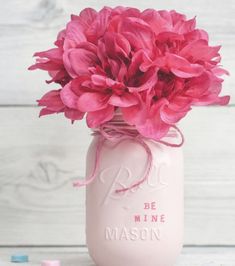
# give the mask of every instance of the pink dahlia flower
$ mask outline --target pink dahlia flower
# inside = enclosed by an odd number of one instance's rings
[[[214,104],[225,105],[229,103],[229,96],[219,96],[222,88],[222,74],[229,74],[220,65],[220,46],[209,46],[207,33],[203,30],[196,28],[195,18],[189,20],[182,14],[172,11],[147,9],[142,12],[135,8],[118,7],[114,8],[105,7],[98,12],[90,8],[83,9],[78,16],[72,15],[71,20],[59,34],[55,43],[56,47],[47,51],[36,53],[37,61],[30,69],[40,69],[48,71],[52,82],[59,84],[61,88],[46,93],[38,102],[42,109],[40,115],[64,112],[65,116],[73,121],[82,119],[86,115],[88,127],[95,128],[112,119],[117,108],[121,109],[125,122],[134,126],[144,136],[158,140],[166,135],[170,127],[182,119],[194,105],[210,105]]]

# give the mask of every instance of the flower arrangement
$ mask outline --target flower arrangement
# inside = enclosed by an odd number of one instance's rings
[[[72,15],[71,20],[63,30],[59,32],[54,48],[46,51],[35,53],[37,60],[30,70],[39,69],[48,71],[51,78],[47,83],[57,83],[59,88],[48,92],[37,102],[41,107],[40,116],[56,113],[62,113],[73,122],[82,119],[85,115],[88,127],[95,128],[109,121],[113,118],[116,108],[120,109],[126,123],[135,127],[142,136],[158,140],[165,136],[171,127],[179,121],[196,105],[210,105],[214,104],[225,105],[229,103],[229,96],[219,96],[223,80],[221,76],[229,73],[220,66],[221,58],[219,52],[221,46],[209,46],[208,35],[206,31],[196,28],[196,22],[195,18],[188,20],[185,15],[172,11],[147,9],[142,12],[138,9],[119,6],[115,8],[105,7],[98,12],[90,7],[81,11],[79,15]]]

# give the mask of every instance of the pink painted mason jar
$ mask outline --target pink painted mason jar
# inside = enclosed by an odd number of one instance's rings
[[[86,237],[89,253],[97,266],[173,266],[182,249],[183,241],[184,215],[183,186],[183,156],[181,147],[172,147],[147,139],[143,139],[153,155],[152,166],[147,179],[137,187],[121,192],[116,191],[126,188],[142,179],[146,171],[148,157],[146,151],[142,145],[130,137],[119,142],[105,140],[101,148],[98,166],[95,178],[86,188]],[[94,168],[98,142],[102,135],[96,134],[91,143],[87,155],[87,177],[91,174]],[[117,114],[111,123],[118,126],[126,124]],[[172,141],[176,137],[169,136],[167,140]]]

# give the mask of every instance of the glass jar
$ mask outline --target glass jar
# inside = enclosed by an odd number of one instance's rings
[[[103,142],[100,152],[99,160],[95,178],[86,188],[86,237],[89,253],[97,266],[173,266],[182,249],[183,241],[184,216],[183,181],[183,155],[181,147],[170,147],[159,142],[144,138],[144,143],[148,145],[152,156],[152,166],[147,179],[138,186],[128,189],[131,185],[142,179],[146,171],[149,159],[145,149],[141,143],[131,138],[124,138],[120,141],[114,141],[107,139]],[[101,134],[95,134],[88,151],[86,174],[90,175],[94,169],[97,152]],[[119,113],[110,123],[117,126],[126,125]],[[169,135],[169,139],[175,138]]]

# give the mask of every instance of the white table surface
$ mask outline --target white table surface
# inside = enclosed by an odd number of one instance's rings
[[[0,247],[0,266],[11,266],[15,265],[20,266],[40,266],[40,261],[47,259],[57,259],[61,260],[61,266],[94,266],[94,265],[89,256],[85,247],[43,247],[27,247],[23,248],[15,247],[8,248],[4,247]],[[183,251],[178,260],[178,263],[174,266],[235,266],[235,247],[184,247]],[[29,263],[19,263],[15,264],[10,262],[10,256],[15,253],[26,253],[29,257]]]

